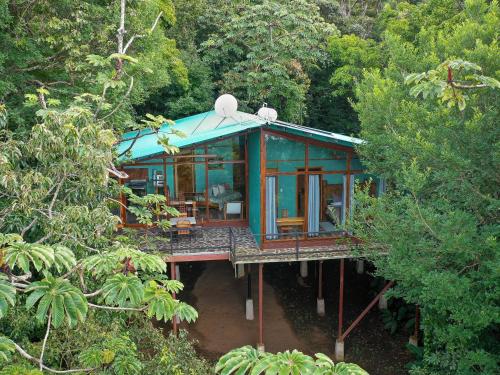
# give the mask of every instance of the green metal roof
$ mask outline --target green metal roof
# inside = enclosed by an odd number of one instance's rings
[[[163,153],[164,149],[158,142],[159,137],[165,136],[169,137],[169,144],[182,148],[191,146],[259,127],[265,125],[308,137],[344,145],[351,146],[364,142],[359,139],[318,129],[277,121],[270,123],[255,115],[242,112],[238,112],[235,116],[225,118],[217,115],[214,110],[176,120],[172,128],[183,133],[186,137],[181,137],[170,132],[170,126],[166,124],[162,126],[158,134],[146,129],[140,131],[140,136],[130,149],[131,159],[139,159],[149,157]],[[139,131],[125,133],[116,151],[120,154],[129,148]]]
[[[158,137],[167,136],[169,139],[169,144],[182,148],[209,141],[210,140],[238,133],[248,129],[260,127],[265,121],[256,116],[242,112],[238,112],[234,117],[228,117],[224,118],[216,114],[215,111],[210,111],[176,120],[172,128],[183,133],[186,137],[181,137],[170,132],[170,126],[165,124],[161,128],[158,134],[153,133],[150,129],[141,130],[140,138],[138,138],[130,151],[132,159],[139,159],[163,153],[164,149],[158,142]],[[117,149],[119,154],[128,149],[132,141],[137,136],[137,131],[125,133]]]

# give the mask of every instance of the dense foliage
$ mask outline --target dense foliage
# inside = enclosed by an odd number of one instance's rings
[[[163,215],[175,213],[160,196],[137,197],[118,187],[114,148],[123,131],[149,126],[155,130],[168,120],[212,109],[215,96],[228,91],[239,99],[241,109],[254,113],[264,102],[278,109],[279,119],[361,137],[368,141],[358,149],[371,173],[387,179],[388,192],[382,199],[372,199],[359,191],[353,230],[367,241],[381,244],[388,255],[380,258],[369,252],[363,254],[374,261],[379,276],[397,281],[393,294],[409,304],[421,306],[424,358],[411,370],[413,374],[473,374],[498,372],[499,355],[498,338],[499,309],[498,206],[499,9],[497,1],[475,0],[335,0],[116,0],[110,1],[0,0],[0,363],[0,374],[37,374],[40,368],[62,369],[86,368],[105,373],[210,373],[209,365],[197,357],[185,336],[165,338],[147,317],[170,321],[175,314],[192,321],[197,312],[171,296],[183,286],[162,276],[167,266],[160,256],[140,252],[148,239],[126,233],[117,234],[119,193],[129,194],[131,209],[143,224],[169,226]],[[248,348],[233,352],[219,361],[219,370],[227,372],[236,362],[241,373],[245,356],[276,367],[296,360],[309,366],[319,361],[296,352],[267,357]],[[343,367],[318,358],[324,369]],[[165,138],[162,145],[171,153],[176,151]]]
[[[461,8],[454,8],[455,1],[428,2],[416,5],[404,4],[385,10],[384,47],[389,58],[383,71],[365,71],[362,82],[357,86],[357,109],[361,123],[361,136],[368,142],[358,149],[372,172],[386,178],[389,188],[383,199],[372,199],[363,195],[358,198],[357,232],[364,238],[382,244],[388,251],[388,256],[380,258],[367,253],[375,261],[378,275],[398,282],[393,294],[421,307],[424,342],[423,366],[413,369],[413,374],[492,374],[498,372],[499,348],[498,344],[500,261],[498,243],[498,207],[499,166],[498,161],[500,84],[497,80],[499,69],[498,25],[500,21],[498,3],[470,0]]]
[[[368,375],[367,372],[355,364],[341,362],[335,363],[327,356],[321,353],[317,353],[314,358],[296,350],[276,353],[264,353],[250,346],[245,346],[232,350],[220,358],[215,369],[216,373],[221,375],[240,374],[256,375],[265,374],[288,374],[315,375]]]

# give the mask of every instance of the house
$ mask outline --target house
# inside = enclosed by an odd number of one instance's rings
[[[189,241],[172,241],[166,250],[168,261],[174,266],[176,262],[228,259],[244,271],[243,264],[259,263],[259,280],[262,280],[262,267],[265,262],[316,261],[339,259],[352,258],[351,248],[357,240],[342,228],[353,207],[353,193],[355,184],[370,184],[369,190],[372,195],[379,195],[384,187],[382,181],[366,173],[354,147],[363,140],[321,130],[279,121],[267,121],[256,115],[240,112],[230,117],[221,117],[214,110],[174,121],[174,134],[166,123],[158,132],[147,130],[125,134],[118,148],[119,154],[128,153],[121,167],[130,178],[121,182],[127,185],[137,194],[155,193],[166,195],[169,204],[183,213],[188,228],[173,228],[168,235],[179,233],[197,234],[190,237]],[[179,148],[180,152],[173,155],[167,154],[158,139],[167,135],[170,144]],[[121,214],[124,226],[140,226],[133,215],[123,208]],[[263,344],[262,323],[259,342]],[[261,302],[259,308],[261,324]],[[174,225],[180,219],[173,219]]]

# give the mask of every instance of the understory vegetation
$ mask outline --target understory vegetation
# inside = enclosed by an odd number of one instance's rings
[[[140,251],[145,240],[128,231],[118,232],[121,193],[129,195],[134,213],[145,225],[170,226],[164,214],[177,215],[162,195],[134,196],[118,184],[120,175],[116,147],[123,132],[149,127],[154,131],[174,119],[210,110],[217,95],[227,92],[237,96],[241,110],[254,114],[264,103],[278,110],[279,119],[365,139],[357,149],[370,173],[386,180],[387,191],[380,199],[358,188],[349,229],[370,245],[360,255],[375,263],[375,276],[396,282],[388,295],[398,307],[407,309],[385,317],[388,330],[412,321],[413,307],[418,305],[421,317],[419,358],[409,366],[410,375],[498,374],[500,306],[499,207],[499,120],[500,94],[499,6],[497,0],[359,0],[148,0],[78,1],[56,0],[0,0],[0,375],[54,373],[135,374],[261,374],[365,374],[355,364],[335,363],[320,353],[314,358],[296,351],[266,355],[246,346],[227,353],[216,366],[197,355],[187,333],[171,334],[172,319],[194,322],[198,315],[194,308],[174,297],[184,287],[180,281],[167,279],[167,264],[160,254]],[[160,141],[168,154],[177,152],[165,136]]]

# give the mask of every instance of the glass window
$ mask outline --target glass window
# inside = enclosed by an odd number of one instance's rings
[[[244,160],[245,140],[245,136],[234,137],[225,139],[218,142],[209,144],[207,149],[208,155],[212,155],[211,156],[208,161],[225,161],[240,160]]]
[[[347,170],[347,154],[346,152],[313,145],[311,144],[308,151],[309,164],[309,168],[321,168],[322,171],[332,171]]]
[[[339,229],[344,222],[345,214],[345,197],[346,193],[345,188],[346,180],[346,176],[341,174],[324,174],[322,177],[321,196],[320,231],[331,232]]]
[[[275,169],[280,172],[296,172],[298,168],[305,168],[305,145],[304,143],[282,137],[267,134],[265,137],[266,147],[266,168],[271,169]]]
[[[210,220],[237,220],[245,218],[245,198],[246,194],[245,177],[245,167],[244,163],[222,163],[220,168],[214,169],[209,169],[208,176],[209,185],[208,186],[209,216]]]

